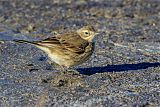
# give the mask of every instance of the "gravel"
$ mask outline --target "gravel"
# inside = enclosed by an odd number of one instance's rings
[[[112,107],[126,106],[137,107],[156,107],[160,106],[160,48],[160,0],[100,0],[102,1],[94,0],[82,1],[68,0],[53,0],[1,0],[0,3],[0,107],[19,107],[26,106],[37,107],[52,106],[57,107],[61,106],[70,107],[92,107],[96,106],[101,107],[105,106]],[[49,62],[46,54],[35,47],[27,44],[14,43],[12,40],[17,39],[34,40],[38,40],[68,31],[73,31],[85,25],[93,25],[100,34],[95,38],[96,44],[95,52],[87,62],[72,68],[71,71],[65,72],[60,71],[58,66],[52,66]]]

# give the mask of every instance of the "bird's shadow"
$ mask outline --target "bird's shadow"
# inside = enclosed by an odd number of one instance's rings
[[[160,63],[159,62],[151,63],[147,62],[143,62],[143,63],[132,64],[128,64],[114,65],[110,65],[101,67],[97,67],[83,68],[77,68],[76,70],[81,74],[88,75],[92,75],[96,73],[111,72],[119,72],[123,71],[136,70],[146,69],[150,67],[159,67],[160,65]]]

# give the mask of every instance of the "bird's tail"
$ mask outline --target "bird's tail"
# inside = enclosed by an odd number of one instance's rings
[[[33,45],[46,52],[48,52],[49,51],[48,46],[45,45],[40,43],[39,41],[32,41],[34,42],[23,40],[13,40],[14,42],[21,43],[25,43]]]
[[[44,43],[42,43],[39,41],[34,41],[20,40],[13,40],[14,42],[21,43],[25,43],[33,45],[43,50],[42,48],[48,48],[50,46]]]
[[[39,45],[35,42],[32,42],[24,40],[12,40],[15,42],[22,43],[26,43],[34,45]]]

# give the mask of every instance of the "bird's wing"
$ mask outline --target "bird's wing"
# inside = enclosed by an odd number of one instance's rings
[[[59,47],[61,44],[58,38],[56,37],[52,37],[39,41],[36,42],[37,44],[48,47]]]
[[[82,39],[79,35],[75,34],[76,35],[72,34],[68,33],[69,34],[66,34],[62,36],[48,38],[41,41],[37,42],[37,44],[42,45],[49,47],[55,47],[53,46],[69,50],[76,53],[81,53],[85,52],[85,49],[89,44],[86,40]]]

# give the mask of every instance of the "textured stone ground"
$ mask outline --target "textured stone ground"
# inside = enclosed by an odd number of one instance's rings
[[[50,0],[2,0],[0,3],[0,40],[7,40],[5,41],[0,41],[0,106],[4,107],[19,106],[35,106],[39,107],[48,106],[71,106],[75,107],[80,106],[91,107],[98,106],[121,107],[132,106],[156,107],[160,106],[160,60],[160,2],[157,0],[100,0],[102,1],[91,0],[87,2],[85,1],[64,0],[63,2],[59,0],[54,1]],[[11,41],[11,40],[16,39],[35,40],[42,39],[55,34],[77,29],[85,25],[94,25],[95,29],[100,33],[96,38],[96,46],[95,51],[91,58],[85,63],[73,68],[80,73],[71,72],[60,72],[57,66],[53,66],[49,64],[46,54],[35,47],[27,44],[18,44]]]

